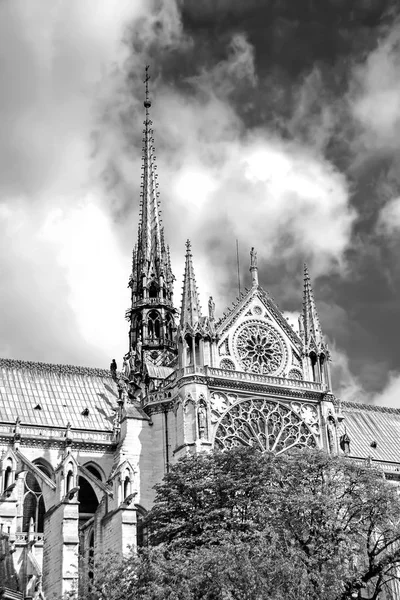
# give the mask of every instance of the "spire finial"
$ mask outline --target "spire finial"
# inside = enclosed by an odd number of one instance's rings
[[[144,106],[146,109],[146,118],[148,115],[148,110],[151,106],[151,102],[149,96],[149,90],[148,83],[150,79],[149,70],[149,65],[146,65],[145,70],[145,77],[144,81],[145,85],[145,95]]]
[[[189,238],[186,242],[186,255],[185,270],[183,284],[183,288],[181,312],[181,327],[187,324],[193,327],[197,323],[201,315],[201,311],[199,301],[192,259],[191,246]]]
[[[304,332],[306,345],[308,345],[312,337],[317,345],[323,341],[323,336],[318,316],[312,288],[307,264],[304,262],[304,280],[303,303],[303,310]]]
[[[250,251],[250,270],[252,277],[252,286],[254,287],[258,286],[258,276],[257,257],[257,253],[253,246]]]

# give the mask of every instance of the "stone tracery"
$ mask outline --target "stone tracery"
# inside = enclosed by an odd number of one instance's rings
[[[221,449],[228,449],[234,446],[249,446],[256,445],[262,452],[271,451],[278,454],[293,447],[317,447],[317,442],[312,430],[297,414],[288,407],[278,402],[274,402],[266,399],[247,399],[235,403],[223,416],[217,428],[215,439],[215,445]]]
[[[238,330],[235,336],[234,346],[236,355],[244,370],[252,372],[266,375],[275,373],[279,371],[284,361],[284,344],[279,335],[272,327],[265,323],[257,321],[253,321],[243,324]]]

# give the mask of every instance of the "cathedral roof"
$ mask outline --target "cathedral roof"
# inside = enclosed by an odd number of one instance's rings
[[[400,410],[392,408],[370,405],[360,404],[353,402],[342,402],[342,409],[344,417],[343,426],[346,427],[346,431],[350,438],[350,455],[354,458],[366,458],[370,457],[374,460],[386,462],[393,462],[400,463]]]
[[[7,359],[0,359],[0,422],[15,423],[18,416],[22,425],[66,428],[68,421],[73,429],[112,431],[118,396],[117,388],[108,370],[74,366],[31,362]]]

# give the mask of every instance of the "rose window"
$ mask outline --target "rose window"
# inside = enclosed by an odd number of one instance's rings
[[[317,444],[315,435],[311,428],[295,412],[285,405],[265,399],[247,399],[235,403],[223,416],[217,428],[215,439],[215,445],[222,450],[231,448],[235,446],[255,446],[262,452],[271,451],[278,454],[294,447],[308,447],[315,448]]]
[[[235,342],[235,348],[237,357],[242,367],[246,371],[267,375],[277,372],[282,365],[284,358],[284,344],[279,335],[273,328],[264,323],[252,322],[241,327],[236,335]]]

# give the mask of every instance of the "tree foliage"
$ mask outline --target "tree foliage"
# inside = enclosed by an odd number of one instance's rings
[[[137,556],[126,559],[106,574],[97,574],[97,593],[110,600],[138,599],[143,600],[240,600],[347,600],[353,598],[379,599],[382,592],[391,598],[390,586],[399,579],[400,555],[400,505],[396,488],[385,480],[381,471],[315,450],[300,450],[283,455],[261,454],[253,448],[238,448],[230,451],[210,453],[182,459],[170,471],[156,488],[156,499],[147,519],[150,535],[150,547]]]

